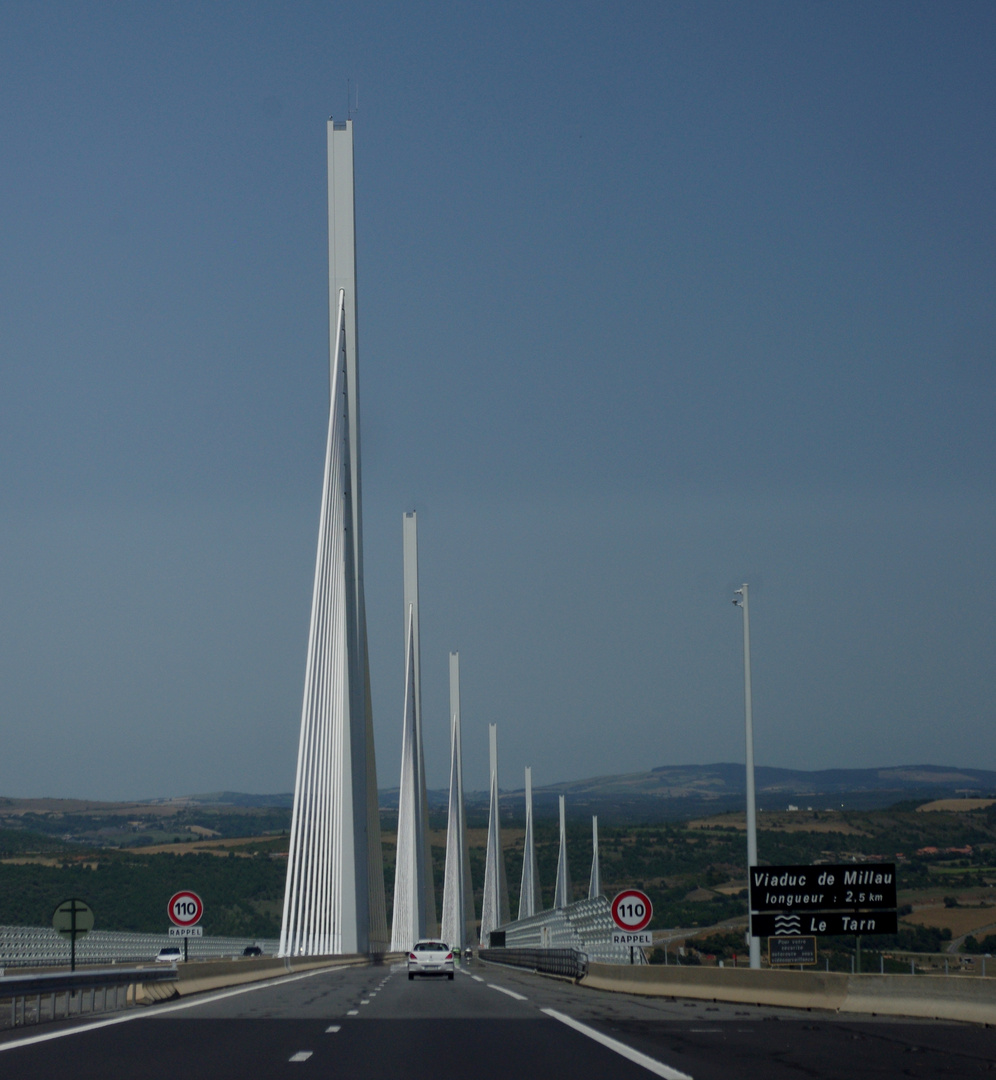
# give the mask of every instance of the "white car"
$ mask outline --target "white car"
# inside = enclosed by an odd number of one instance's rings
[[[175,963],[183,960],[182,951],[178,946],[163,947],[159,952],[156,958],[156,962],[169,963]]]
[[[426,939],[417,942],[408,956],[408,977],[411,981],[416,974],[423,975],[446,975],[451,981],[454,977],[454,955],[448,945],[438,940]]]

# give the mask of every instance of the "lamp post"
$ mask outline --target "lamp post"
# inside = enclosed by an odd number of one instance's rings
[[[757,864],[756,814],[753,745],[750,640],[748,584],[744,583],[735,593],[738,598],[733,600],[734,604],[742,608],[743,616],[745,708],[746,762],[746,815],[748,876]],[[760,969],[760,938],[751,935],[749,949],[751,969]]]

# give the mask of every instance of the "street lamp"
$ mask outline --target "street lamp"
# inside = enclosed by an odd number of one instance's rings
[[[743,614],[745,708],[746,754],[746,809],[748,876],[757,864],[756,816],[752,716],[752,707],[748,584],[744,583],[735,593],[734,604],[742,608]],[[749,949],[751,969],[760,969],[760,938],[751,935]],[[750,891],[750,880],[748,886],[748,896]]]

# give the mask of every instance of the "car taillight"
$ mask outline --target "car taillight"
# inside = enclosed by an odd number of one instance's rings
[[[454,958],[454,954],[450,951],[445,958],[447,960],[451,960]]]
[[[409,958],[410,960],[417,961],[418,957],[413,952],[409,954]]]

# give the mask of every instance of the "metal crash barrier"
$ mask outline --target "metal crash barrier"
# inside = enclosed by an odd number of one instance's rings
[[[500,948],[502,949],[479,949],[479,956],[482,961],[497,963],[523,968],[541,973],[560,976],[577,980],[585,976],[588,969],[588,957],[585,953],[572,949]]]
[[[113,1011],[138,1003],[141,987],[143,999],[155,1000],[173,996],[173,988],[161,985],[178,980],[176,966],[155,968],[123,968],[47,974],[29,974],[0,977],[0,1002],[10,1000],[10,1011],[3,1010],[0,1015],[9,1015],[10,1028],[88,1013]]]

